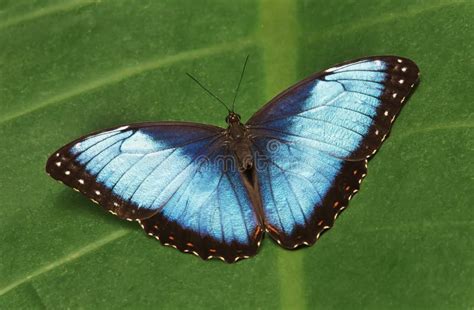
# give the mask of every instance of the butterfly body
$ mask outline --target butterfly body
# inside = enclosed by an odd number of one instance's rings
[[[204,259],[216,257],[228,262],[233,262],[256,254],[265,231],[282,246],[290,249],[313,244],[325,230],[331,227],[339,213],[347,207],[349,201],[358,190],[367,172],[367,161],[377,151],[390,131],[391,126],[418,79],[419,70],[411,60],[395,56],[374,56],[344,63],[313,75],[284,91],[259,110],[244,124],[237,113],[229,111],[226,129],[208,125],[180,122],[166,122],[133,124],[97,132],[80,138],[59,149],[48,159],[46,170],[52,177],[79,191],[118,217],[139,222],[146,233],[183,252],[196,254]]]
[[[226,132],[227,142],[229,146],[230,151],[234,156],[240,170],[244,171],[252,168],[254,163],[253,164],[253,159],[251,146],[251,142],[248,129],[245,125],[241,123],[239,115],[231,111],[230,111],[228,116],[226,118],[228,125]]]

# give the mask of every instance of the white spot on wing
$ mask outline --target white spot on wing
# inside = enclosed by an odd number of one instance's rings
[[[114,130],[115,131],[121,131],[126,129],[130,127],[127,125],[126,126],[122,126]]]
[[[337,67],[334,67],[330,68],[324,71],[327,72],[332,72],[337,69],[339,68]]]

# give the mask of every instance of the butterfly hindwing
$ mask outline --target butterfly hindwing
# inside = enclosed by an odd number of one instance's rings
[[[262,165],[258,174],[267,230],[279,243],[288,248],[292,248],[302,244],[312,244],[324,229],[331,227],[337,214],[346,207],[353,194],[358,191],[360,182],[366,173],[366,161],[382,144],[402,106],[418,79],[418,67],[411,61],[401,57],[382,56],[366,58],[343,64],[313,75],[285,91],[270,102],[255,114],[247,123],[253,137],[256,156],[260,158]]]
[[[258,137],[255,144],[256,155],[259,159],[258,177],[265,217],[265,222],[268,232],[283,246],[287,248],[294,248],[302,244],[308,245],[313,244],[322,232],[329,227],[331,227],[336,216],[347,204],[351,197],[359,190],[360,182],[366,174],[366,160],[358,161],[343,161],[328,154],[308,147],[287,141],[282,141],[275,149],[275,138]]]
[[[243,185],[238,169],[226,169],[224,158],[229,158],[223,142],[222,129],[217,127],[188,123],[151,123],[125,126],[89,135],[67,145],[53,154],[48,161],[46,170],[52,177],[81,192],[111,212],[122,218],[139,221],[147,233],[160,239],[162,243],[173,246],[184,252],[191,252],[204,258],[218,257],[230,262],[256,253],[262,234],[247,191]]]

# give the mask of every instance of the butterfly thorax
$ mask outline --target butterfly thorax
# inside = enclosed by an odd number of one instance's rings
[[[235,156],[239,169],[244,171],[253,168],[253,158],[251,148],[251,142],[249,138],[248,131],[244,124],[240,123],[240,115],[233,112],[230,112],[226,119],[228,126],[226,133],[227,141],[229,148],[230,152]]]

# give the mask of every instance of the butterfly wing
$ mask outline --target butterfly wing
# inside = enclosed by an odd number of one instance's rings
[[[54,178],[79,191],[112,213],[127,220],[137,220],[149,235],[153,235],[164,244],[172,246],[184,252],[191,252],[203,258],[218,257],[230,262],[256,253],[262,235],[259,223],[252,208],[252,202],[237,170],[227,169],[222,158],[229,158],[221,128],[189,123],[165,123],[134,124],[92,134],[72,142],[55,152],[48,160],[46,170]]]
[[[260,161],[259,184],[264,210],[266,227],[272,237],[285,247],[290,248],[314,243],[323,231],[331,227],[339,212],[345,208],[352,195],[357,192],[362,179],[366,175],[366,160],[377,151],[389,132],[393,122],[418,79],[419,71],[415,63],[405,58],[388,56],[380,56],[360,59],[342,64],[311,76],[287,90],[272,100],[254,115],[247,124],[253,136],[255,152]]]

